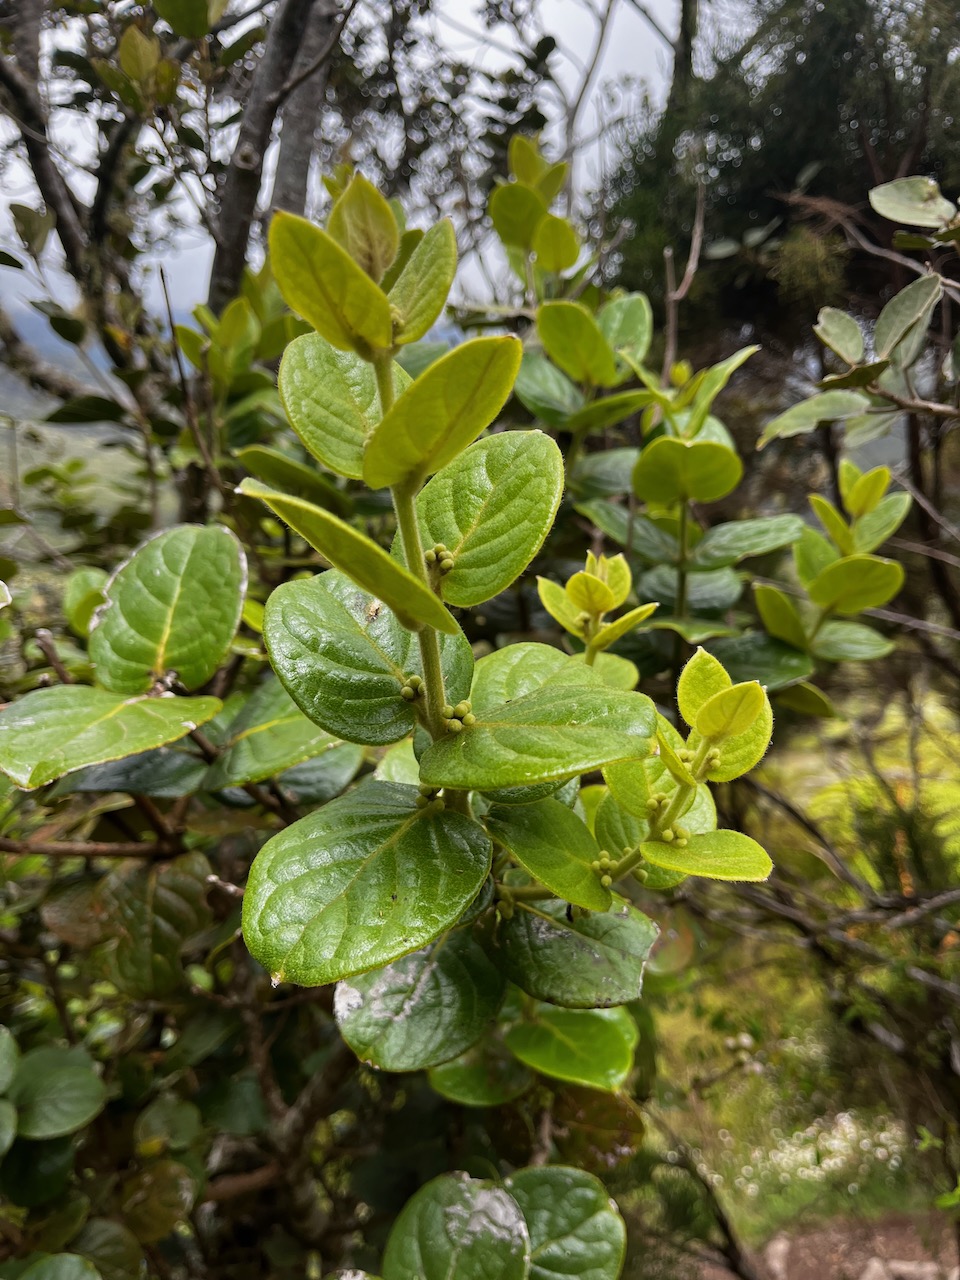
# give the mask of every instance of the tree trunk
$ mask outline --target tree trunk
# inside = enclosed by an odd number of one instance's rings
[[[666,116],[681,114],[685,112],[689,102],[690,88],[694,77],[693,64],[694,45],[698,30],[699,0],[681,0],[681,9],[679,31],[674,47],[674,64],[670,89],[665,112]]]
[[[282,110],[282,122],[278,160],[270,212],[280,209],[303,215],[307,205],[310,169],[315,147],[316,131],[321,117],[328,75],[328,62],[324,64],[291,93]],[[314,0],[313,8],[293,70],[295,77],[318,61],[333,36],[339,11],[333,0]]]

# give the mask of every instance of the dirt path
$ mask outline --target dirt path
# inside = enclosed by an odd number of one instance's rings
[[[926,1217],[890,1215],[878,1220],[847,1220],[814,1229],[783,1233],[778,1239],[789,1242],[789,1249],[768,1247],[767,1258],[773,1265],[770,1270],[770,1280],[860,1280],[872,1258],[918,1263],[939,1263],[944,1277],[957,1265],[958,1257],[955,1237],[941,1215]],[[708,1267],[702,1271],[701,1280],[729,1280],[730,1272]],[[928,1280],[918,1270],[916,1280]],[[778,1254],[782,1260],[781,1267],[777,1267]]]

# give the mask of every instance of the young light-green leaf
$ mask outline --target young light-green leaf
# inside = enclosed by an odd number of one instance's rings
[[[440,580],[443,599],[456,607],[471,607],[504,592],[534,558],[552,526],[563,491],[563,459],[555,442],[540,432],[502,432],[478,441],[434,476],[417,497],[417,513],[425,548],[442,543],[453,556],[454,568]]]
[[[315,987],[388,964],[425,945],[453,924],[478,893],[490,869],[491,843],[479,824],[459,813],[416,808],[417,789],[371,779],[275,836],[261,849],[251,869],[243,904],[243,935],[253,956],[277,979]]]
[[[544,303],[537,311],[537,329],[546,354],[575,382],[595,386],[615,386],[619,380],[614,353],[609,343],[589,311],[579,303],[558,301]]]
[[[635,363],[642,363],[648,351],[653,332],[653,312],[647,296],[642,293],[633,293],[612,299],[601,308],[597,316],[598,326],[614,351],[626,353]]]
[[[536,190],[522,183],[507,183],[497,187],[492,194],[488,206],[488,211],[495,230],[505,245],[528,251],[532,248],[538,227],[547,214],[547,203]]]
[[[761,584],[754,587],[755,602],[762,622],[768,634],[800,650],[806,649],[807,645],[806,633],[801,616],[794,602],[784,593],[777,588],[766,584]]]
[[[456,236],[451,221],[444,219],[428,230],[418,242],[389,292],[388,300],[394,315],[394,339],[397,344],[404,345],[418,341],[426,335],[443,310],[456,272],[457,258]]]
[[[468,927],[450,931],[425,948],[404,957],[387,966],[340,982],[335,991],[334,1011],[341,1034],[359,1058],[388,1072],[422,1070],[459,1056],[479,1039],[501,1006],[506,981]]]
[[[510,394],[523,351],[520,342],[512,337],[476,338],[454,348],[435,362],[402,394],[369,437],[364,453],[363,480],[372,488],[418,483],[456,458],[494,420]]]
[[[600,884],[600,874],[590,865],[599,857],[600,849],[585,823],[571,808],[557,800],[548,798],[531,804],[514,806],[494,806],[485,818],[486,829],[529,874],[565,901],[591,911],[606,911],[611,902],[610,890]]]
[[[393,325],[389,299],[333,237],[304,218],[281,210],[273,215],[269,235],[271,269],[286,303],[335,347],[367,353],[371,349],[385,349],[391,346]]]
[[[373,365],[351,352],[339,351],[319,334],[305,334],[297,338],[287,347],[280,365],[278,387],[288,418],[306,448],[325,466],[341,475],[356,479],[362,477],[364,444],[381,418],[379,397]],[[393,375],[395,394],[400,395],[412,382],[408,375],[394,362]]]
[[[393,262],[399,247],[399,228],[390,205],[383,195],[360,173],[356,173],[333,206],[327,224],[327,231],[374,282],[379,283],[387,269]]]
[[[742,833],[729,830],[720,830],[710,833],[690,836],[682,847],[675,841],[669,844],[659,841],[644,842],[641,846],[644,858],[654,866],[685,874],[726,881],[762,881],[767,879],[772,869],[772,863],[765,850],[753,840]]]
[[[567,219],[549,213],[537,223],[532,242],[532,249],[536,256],[537,266],[545,272],[559,274],[575,265],[580,254],[580,242],[575,230]]]
[[[568,689],[554,686],[542,689],[489,712],[460,734],[446,736],[428,748],[421,760],[422,782],[433,787],[449,786],[460,789],[482,789],[520,786],[572,777],[616,760],[646,755],[653,731],[654,713],[652,702],[643,695],[592,686],[578,688],[574,697]]]
[[[608,910],[577,916],[568,921],[564,905],[517,902],[511,919],[501,921],[496,936],[497,956],[508,978],[528,994],[559,1007],[585,1009],[618,1006],[641,998],[644,965],[660,932],[656,924],[621,898]]]
[[[505,1036],[507,1046],[521,1062],[546,1076],[611,1092],[617,1091],[626,1080],[633,1066],[633,1055],[638,1037],[637,1026],[625,1008],[573,1010],[542,1005],[532,1016],[510,1027]]]
[[[25,790],[34,789],[82,767],[115,760],[176,741],[215,716],[223,706],[217,698],[135,697],[129,697],[82,685],[64,685],[35,690],[0,711],[0,770]]]
[[[389,606],[403,625],[413,630],[429,625],[449,634],[456,634],[459,629],[454,619],[433,592],[369,538],[338,518],[306,501],[280,493],[256,481],[245,479],[239,487],[239,492],[263,501],[312,546],[332,565],[346,573],[354,582]]]
[[[312,578],[283,584],[271,594],[265,610],[264,639],[275,671],[297,705],[311,720],[336,736],[363,743],[385,745],[409,736],[417,722],[414,705],[399,694],[408,675],[422,673],[419,648],[410,631],[400,626],[391,611],[336,570]],[[459,629],[452,635],[440,635],[441,657],[447,695],[457,702],[469,696],[474,659],[468,642]]]
[[[762,714],[765,701],[764,691],[755,680],[734,685],[713,695],[701,706],[696,719],[696,729],[701,736],[720,742],[746,732]]]
[[[655,440],[643,450],[634,469],[633,484],[637,497],[649,503],[663,505],[686,501],[713,502],[727,495],[739,484],[743,471],[739,457],[724,445],[711,441],[688,441],[664,436]]]
[[[115,572],[104,588],[106,603],[93,614],[88,648],[100,684],[113,692],[127,694],[146,692],[156,681],[172,672],[182,686],[190,690],[200,687],[214,674],[229,649],[239,623],[246,586],[246,561],[237,538],[222,526],[181,525],[149,538]]]
[[[808,588],[811,600],[822,608],[847,616],[859,613],[865,609],[884,605],[894,597],[903,585],[905,574],[902,566],[897,562],[870,555],[856,555],[847,557],[827,566],[810,584]]]

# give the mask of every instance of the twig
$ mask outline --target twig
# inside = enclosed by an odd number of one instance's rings
[[[106,858],[170,858],[174,854],[165,842],[148,843],[136,841],[122,842],[42,841],[17,840],[0,836],[0,851],[21,855],[33,855],[57,857]]]
[[[688,257],[681,283],[677,286],[673,249],[668,245],[663,250],[666,278],[665,312],[666,316],[664,356],[661,371],[661,381],[664,386],[669,385],[670,372],[676,360],[679,322],[679,304],[686,296],[691,286],[699,265],[699,258],[702,246],[705,221],[705,188],[702,182],[697,184],[697,204]]]
[[[223,488],[222,480],[206,439],[201,431],[181,356],[165,271],[161,265],[159,272],[167,317],[170,330],[172,347],[183,399],[184,412],[192,437],[204,464],[211,485],[222,494]]]
[[[35,633],[35,639],[39,648],[49,664],[55,671],[61,683],[67,685],[75,683],[74,679],[64,665],[57,650],[52,633],[47,628],[39,628]]]

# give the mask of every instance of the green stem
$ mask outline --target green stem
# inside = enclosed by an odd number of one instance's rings
[[[445,734],[445,726],[442,711],[446,698],[441,662],[439,638],[435,628],[425,625],[417,633],[421,656],[424,685],[424,723],[434,740]],[[407,484],[392,487],[391,493],[408,570],[431,590],[416,510],[416,490]],[[394,403],[394,391],[391,356],[383,353],[374,363],[382,414],[386,414]]]
[[[679,545],[677,585],[676,616],[681,619],[685,617],[687,602],[687,552],[689,511],[687,502],[683,502],[680,511],[678,537]]]

